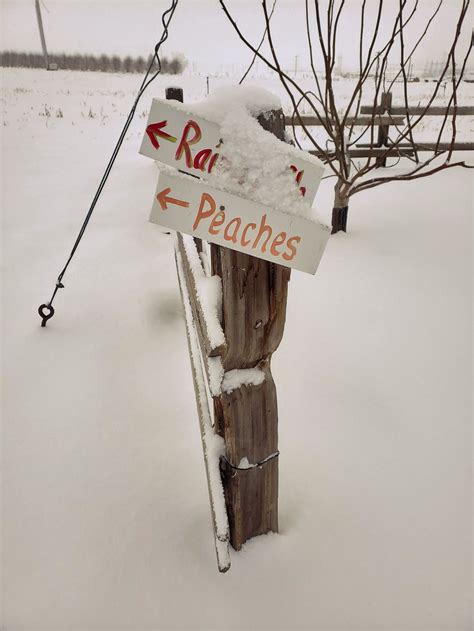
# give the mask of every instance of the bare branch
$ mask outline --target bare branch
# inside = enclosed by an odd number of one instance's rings
[[[337,177],[337,194],[339,201],[359,192],[392,181],[405,181],[421,178],[455,166],[470,168],[464,161],[451,162],[458,130],[458,91],[472,47],[472,42],[462,62],[458,61],[458,47],[470,0],[462,0],[448,54],[437,81],[427,100],[410,113],[410,80],[408,67],[439,13],[444,0],[438,0],[413,44],[407,45],[406,29],[417,13],[419,0],[398,0],[398,6],[390,15],[388,37],[380,42],[381,27],[388,19],[383,9],[394,4],[378,0],[374,7],[373,27],[367,25],[368,1],[361,0],[358,58],[359,75],[344,107],[338,108],[334,80],[340,20],[347,5],[345,0],[328,0],[323,11],[323,0],[315,0],[310,10],[309,0],[305,0],[305,28],[309,51],[309,60],[315,83],[315,90],[305,90],[281,68],[270,23],[276,2],[269,11],[270,0],[261,0],[265,23],[265,34],[256,48],[243,34],[227,8],[225,0],[218,1],[240,39],[254,54],[252,65],[258,58],[276,73],[292,104],[291,124],[295,143],[301,148],[295,127],[302,129],[320,157],[328,164],[331,172],[327,177]],[[398,77],[402,77],[403,103],[406,118],[403,124],[394,119],[390,124],[392,133],[383,137],[383,147],[375,138],[381,91],[389,92]],[[449,80],[451,92],[435,146],[415,142],[414,132],[429,113],[429,109],[438,95],[442,82]],[[397,156],[396,165],[403,156],[412,161],[407,173],[366,178],[381,162],[393,155]],[[373,76],[374,94],[369,123],[359,133],[355,128],[367,82]],[[308,106],[327,136],[326,142],[312,133],[302,113]],[[370,130],[370,137],[366,158],[362,165],[352,159],[362,153],[361,149],[350,150]],[[394,77],[389,80],[387,74],[396,47],[399,67]],[[451,124],[450,143],[440,143],[447,124]],[[261,50],[266,37],[271,53],[264,55]],[[424,160],[420,161],[419,151],[433,152]],[[318,74],[319,58],[325,69]]]
[[[310,63],[315,80],[318,91],[320,104],[324,107],[323,102],[323,98],[317,73],[314,63],[313,51],[312,40],[310,30],[310,24],[309,13],[308,0],[305,0],[305,9],[306,29],[307,39],[309,47]]]
[[[248,68],[240,80],[238,85],[241,85],[249,73],[255,62],[257,58],[257,54],[255,53]],[[266,27],[263,34],[260,42],[256,50],[259,51],[263,44],[265,40],[267,33],[267,27]],[[269,17],[269,21],[272,18],[276,5],[277,0],[274,0],[272,8]]]
[[[349,174],[347,166],[348,163],[345,155],[344,130],[344,126],[339,119],[337,108],[335,101],[332,79],[331,50],[332,4],[330,4],[327,12],[328,48],[325,48],[321,17],[319,10],[319,0],[315,0],[315,7],[318,35],[325,65],[325,96],[324,100],[325,106],[325,111],[331,114],[327,117],[333,119],[333,123],[330,127],[336,129],[333,138],[335,145],[335,149],[340,168],[344,174],[343,179],[348,178]]]
[[[435,10],[428,20],[426,25],[421,35],[413,47],[410,53],[406,58],[405,63],[409,62],[418,48],[421,43],[427,34],[430,27],[433,21],[438,13],[440,9],[443,4],[444,0],[440,0]],[[393,78],[390,83],[385,89],[384,85],[384,91],[390,91],[394,84],[401,74],[401,69]]]
[[[322,119],[314,105],[310,100],[307,92],[303,92],[291,78],[283,72],[278,59],[274,45],[270,27],[269,16],[266,3],[266,0],[262,0],[262,5],[267,27],[267,35],[276,70],[292,102],[293,107],[297,114],[299,120],[305,132],[319,150],[318,144],[303,123],[301,118],[292,92],[289,88],[287,82],[289,82],[296,87],[303,97],[309,102],[326,131],[331,137],[330,128],[327,122]]]
[[[469,0],[463,0],[461,12],[457,22],[453,41],[446,63],[438,80],[434,91],[416,120],[409,120],[407,128],[399,135],[387,149],[386,153],[382,157],[386,157],[392,148],[400,146],[400,144],[413,130],[423,119],[438,93],[441,82],[444,77],[449,66],[451,57],[454,53],[459,39],[463,23],[466,16]],[[365,167],[358,172],[354,177],[352,183],[367,173],[371,168]],[[463,64],[463,72],[472,49],[472,41],[465,56]],[[457,85],[458,86],[463,74],[460,74]],[[431,160],[438,156],[436,150]],[[387,181],[391,181],[388,177]],[[450,111],[447,109],[447,113]]]
[[[350,196],[354,195],[355,193],[375,187],[390,181],[409,181],[429,176],[440,171],[455,167],[461,167],[470,169],[474,168],[474,165],[468,165],[463,161],[453,163],[444,163],[430,170],[414,173],[404,174],[387,178],[373,178],[362,183],[351,189]]]
[[[400,65],[403,78],[403,89],[406,112],[407,120],[407,124],[411,144],[415,152],[415,159],[418,163],[418,154],[414,140],[412,127],[410,123],[409,111],[408,88],[408,80],[406,70],[405,50],[404,39],[404,29],[400,28],[399,32],[400,54]],[[400,0],[400,22],[403,18],[403,12],[402,1]]]
[[[333,56],[333,60],[331,68],[331,72],[333,71],[336,58],[336,44],[338,27],[339,21],[345,2],[345,0],[341,0],[341,2],[337,13],[333,31],[333,37],[332,46]]]
[[[324,121],[323,117],[314,104],[296,82],[283,71],[280,66],[273,63],[268,59],[262,55],[260,51],[255,48],[243,34],[228,9],[224,0],[218,0],[221,6],[234,29],[239,37],[246,46],[256,54],[258,58],[262,60],[270,69],[276,72],[281,80],[283,79],[292,85],[295,89],[307,102],[328,134],[330,134],[330,129]],[[301,125],[317,149],[321,149],[299,117],[298,117]],[[295,110],[297,109],[293,94],[288,89],[285,85]]]

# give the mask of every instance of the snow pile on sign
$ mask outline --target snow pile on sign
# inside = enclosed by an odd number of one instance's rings
[[[239,85],[235,86],[224,86],[217,89],[204,100],[191,106],[193,112],[209,120],[211,120],[221,125],[231,108],[237,104],[244,107],[250,116],[256,117],[265,112],[272,110],[279,110],[282,106],[279,97],[265,89],[253,86],[246,86]]]
[[[301,158],[301,152],[286,143],[282,152],[282,141],[262,128],[256,117],[281,108],[280,100],[276,96],[261,88],[242,86],[233,86],[218,90],[203,102],[192,106],[192,111],[220,125],[223,143],[220,149],[221,157],[209,180],[214,186],[285,212],[309,218],[314,218],[310,204],[302,196],[299,186],[296,182],[295,173],[291,170],[292,156]],[[320,160],[306,153],[305,158],[321,166]]]

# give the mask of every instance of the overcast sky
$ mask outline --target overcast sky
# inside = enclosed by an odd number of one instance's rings
[[[44,0],[42,12],[45,25],[48,48],[53,52],[81,52],[147,56],[153,49],[154,44],[161,31],[160,17],[170,1],[152,0]],[[164,51],[181,51],[190,62],[206,72],[221,71],[232,64],[243,65],[251,58],[251,54],[239,40],[222,11],[217,0],[180,0],[170,31],[170,36]],[[277,0],[277,7],[272,21],[275,39],[283,65],[292,69],[296,56],[299,69],[309,66],[304,21],[304,0]],[[40,51],[40,45],[33,0],[0,0],[1,14],[1,49]],[[433,24],[423,49],[416,57],[415,64],[421,71],[427,61],[441,59],[448,48],[461,0],[445,0],[443,8]],[[360,0],[347,0],[338,35],[338,46],[343,68],[350,69],[355,66],[360,9]],[[261,2],[257,0],[229,0],[228,4],[245,33],[252,42],[258,42],[264,30]],[[418,13],[407,36],[409,40],[421,32],[424,24],[437,4],[437,0],[420,0]],[[382,22],[381,38],[387,35],[392,24],[390,13],[398,6],[397,0],[384,1],[385,18]],[[377,4],[376,0],[368,0],[367,26],[371,24]],[[464,48],[467,44],[469,32],[466,28]],[[472,25],[472,11],[466,25]],[[408,6],[412,6],[413,0],[408,0]]]

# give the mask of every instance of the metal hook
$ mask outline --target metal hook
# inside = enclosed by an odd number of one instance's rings
[[[42,320],[41,327],[45,327],[47,322],[54,314],[54,308],[49,304],[43,304],[39,306],[38,312]]]

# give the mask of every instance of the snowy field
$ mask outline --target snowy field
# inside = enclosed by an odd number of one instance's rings
[[[154,163],[137,154],[152,96],[162,96],[166,85],[183,85],[189,102],[205,97],[205,76],[161,77],[144,97],[92,221],[55,303],[56,315],[46,329],[41,329],[36,307],[48,299],[88,207],[131,102],[140,77],[4,69],[2,77],[3,401],[3,629],[257,630],[466,631],[472,628],[470,601],[471,541],[471,315],[472,185],[469,171],[453,170],[428,179],[377,188],[354,198],[349,212],[349,233],[332,236],[316,276],[295,272],[291,277],[286,332],[272,363],[279,398],[280,464],[280,534],[258,537],[232,556],[232,570],[221,576],[216,569],[206,483],[171,237],[147,221],[158,174]],[[322,220],[330,221],[333,180],[324,180],[314,203]],[[263,77],[258,84],[280,93],[278,85]],[[465,88],[460,103],[472,103],[472,93]],[[212,89],[233,79],[212,79]]]

